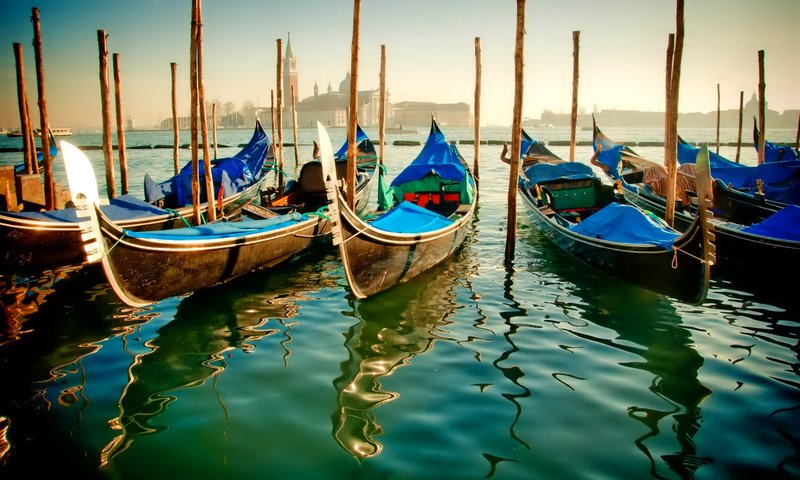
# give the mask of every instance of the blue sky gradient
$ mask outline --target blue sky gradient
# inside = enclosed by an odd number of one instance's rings
[[[101,123],[97,29],[108,33],[109,67],[112,53],[120,53],[124,115],[132,115],[138,127],[146,128],[170,116],[170,62],[178,63],[178,103],[180,115],[188,112],[190,0],[124,0],[112,2],[95,0],[5,0],[0,25],[0,127],[16,128],[19,123],[13,42],[23,43],[26,81],[31,109],[36,116],[36,83],[31,8],[40,8],[48,117],[52,125],[96,129]],[[543,110],[570,112],[572,84],[572,30],[581,30],[579,107],[584,110],[615,109],[664,110],[664,67],[668,34],[675,31],[675,0],[528,0],[526,6],[524,117],[538,118]],[[391,101],[473,102],[475,66],[474,37],[482,38],[482,124],[509,125],[512,119],[516,2],[509,0],[487,1],[471,0],[405,1],[362,0],[359,59],[359,89],[379,88],[380,44],[387,47],[387,84]],[[350,68],[353,2],[341,0],[260,1],[256,0],[207,0],[203,2],[204,82],[207,100],[234,103],[238,109],[245,100],[268,107],[271,90],[275,89],[276,39],[290,35],[299,70],[299,99],[312,95],[315,81],[324,92],[329,82],[335,89]],[[767,99],[772,110],[800,109],[800,65],[793,50],[800,39],[796,23],[800,15],[800,0],[686,0],[686,31],[680,94],[680,111],[715,111],[717,83],[721,84],[722,108],[738,108],[739,91],[745,91],[745,101],[758,89],[757,51],[765,49]]]

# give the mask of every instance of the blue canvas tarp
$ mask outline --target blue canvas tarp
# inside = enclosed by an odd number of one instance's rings
[[[100,206],[101,211],[112,221],[117,222],[124,220],[169,214],[170,212],[156,207],[139,199],[132,195],[126,194],[114,198],[109,201],[109,204]],[[4,214],[42,221],[65,222],[78,222],[86,219],[79,219],[75,208],[68,208],[64,209],[38,212],[4,212]]]
[[[438,230],[446,227],[453,222],[449,219],[439,214],[426,209],[410,202],[404,201],[383,215],[379,217],[372,222],[372,227],[385,231],[397,233],[421,233]]]
[[[463,181],[466,173],[456,146],[448,143],[444,135],[434,121],[431,127],[430,134],[418,156],[392,181],[391,186],[395,186],[412,181],[419,180],[429,174],[434,174],[447,180],[459,182]]]
[[[571,228],[573,231],[582,235],[614,242],[633,244],[655,245],[667,250],[671,249],[674,241],[680,234],[659,223],[633,206],[615,203],[611,203]]]
[[[222,186],[224,198],[230,196],[243,190],[262,178],[264,165],[268,155],[270,142],[258,121],[255,130],[248,144],[234,156],[218,159],[212,162],[212,176],[215,197]],[[145,177],[144,193],[146,201],[151,203],[166,197],[168,206],[178,208],[192,203],[192,165],[190,161],[173,178],[157,184],[148,173]],[[204,161],[199,161],[200,183],[204,186]],[[201,188],[201,197],[205,198],[205,188]]]
[[[293,213],[266,219],[246,219],[236,222],[220,222],[194,227],[155,231],[133,232],[125,230],[126,235],[133,238],[161,240],[184,241],[207,240],[239,237],[278,229],[309,219],[305,216],[293,211]]]
[[[749,226],[741,230],[750,233],[770,237],[796,241],[800,241],[800,207],[793,205],[789,205],[760,222]]]
[[[601,163],[607,166],[611,176],[615,179],[620,178],[618,169],[621,159],[621,154],[625,146],[618,144],[611,144],[608,148],[604,148],[597,156],[596,160]]]
[[[595,178],[595,174],[589,165],[577,162],[565,162],[557,164],[536,164],[528,168],[525,173],[531,184],[542,183],[559,180],[569,180],[590,179]]]
[[[700,149],[689,144],[680,142],[678,145],[678,152],[677,159],[680,164],[695,163],[697,155]],[[746,168],[747,166],[729,160],[713,152],[709,151],[709,162],[711,169],[728,167],[735,168]]]
[[[765,141],[764,158],[765,163],[779,162],[784,161],[796,161],[800,160],[800,155],[798,151],[788,146],[783,146],[768,142]],[[755,148],[758,148],[757,144]]]
[[[357,123],[356,139],[355,144],[360,148],[363,153],[375,153],[374,147],[368,137]],[[347,160],[347,153],[349,144],[347,138],[343,144],[334,156],[335,160]],[[366,141],[366,146],[361,144]]]

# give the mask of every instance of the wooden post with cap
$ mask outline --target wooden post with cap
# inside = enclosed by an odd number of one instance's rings
[[[104,156],[106,179],[107,194],[109,199],[116,198],[116,193],[115,174],[112,148],[109,91],[108,61],[107,36],[104,30],[97,30],[97,35],[99,50],[100,78],[101,96],[102,122],[102,148]]]
[[[569,161],[574,161],[576,140],[576,132],[578,109],[578,92],[579,70],[579,57],[580,31],[573,31],[573,75],[572,100],[570,126],[570,142]]]
[[[39,14],[38,8],[31,9],[33,14],[32,18],[34,25],[34,45],[37,77],[38,95],[38,103],[40,115],[40,122],[42,161],[44,168],[44,184],[46,209],[51,210],[55,208],[55,194],[52,163],[52,159],[50,153],[49,125],[46,105],[41,33]]]
[[[517,190],[521,142],[521,117],[523,93],[523,73],[525,18],[525,0],[517,0],[516,40],[514,57],[515,63],[515,88],[512,129],[512,141],[508,188],[508,201],[507,234],[505,249],[505,261],[510,262],[514,257],[516,234],[516,216]]]
[[[347,132],[348,147],[347,156],[347,177],[346,181],[347,189],[347,198],[348,204],[351,209],[355,209],[355,182],[357,155],[356,134],[358,118],[357,104],[358,54],[360,14],[360,0],[354,0],[354,9],[351,48],[351,70],[348,127]]]

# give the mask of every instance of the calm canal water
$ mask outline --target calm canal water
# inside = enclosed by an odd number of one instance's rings
[[[0,477],[11,479],[45,471],[79,478],[470,479],[749,479],[800,478],[799,314],[797,300],[714,278],[707,301],[699,307],[683,304],[590,270],[557,248],[535,229],[519,203],[515,261],[504,263],[508,167],[499,161],[500,145],[482,146],[480,206],[466,242],[452,259],[416,280],[363,302],[350,295],[336,249],[322,247],[269,272],[250,275],[226,285],[140,309],[127,308],[113,295],[99,267],[57,272],[37,279],[2,279],[4,320],[0,349],[0,428]],[[128,153],[132,193],[140,193],[143,173],[171,169],[171,149],[131,149]],[[390,176],[414,157],[420,148],[388,145],[386,154]],[[616,140],[660,140],[659,129],[606,129]],[[128,146],[170,144],[171,132],[129,133]],[[219,142],[234,145],[248,141],[250,130],[220,131]],[[568,140],[568,129],[528,129],[544,140]],[[681,131],[686,140],[713,141],[711,129]],[[508,128],[483,128],[483,139],[509,139]],[[308,159],[313,130],[301,130],[300,156]],[[100,145],[99,134],[71,136],[76,145]],[[471,130],[442,128],[451,140],[472,139]],[[102,183],[102,151],[88,151]],[[660,160],[664,150],[645,146],[638,153]],[[427,128],[416,135],[390,135],[388,139],[424,140]],[[791,140],[795,132],[775,131],[770,140]],[[0,164],[19,162],[19,153],[3,153]],[[472,164],[473,146],[460,145],[461,154]],[[329,130],[335,144],[344,140],[344,129]],[[591,147],[578,147],[577,158],[587,162]],[[743,162],[755,162],[755,150],[746,147]],[[734,141],[736,131],[723,131],[723,141]],[[286,152],[290,171],[295,158],[290,147]],[[776,274],[780,267],[765,266],[764,275]],[[569,147],[550,147],[565,158]],[[580,131],[578,140],[590,140],[592,132]],[[720,152],[733,158],[732,146]],[[55,177],[65,178],[59,163]]]

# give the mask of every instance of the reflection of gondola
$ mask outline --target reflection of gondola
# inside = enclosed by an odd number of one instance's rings
[[[156,337],[146,343],[150,351],[136,355],[129,368],[129,381],[119,401],[119,416],[111,421],[112,428],[121,432],[105,446],[101,454],[101,466],[107,464],[117,455],[129,447],[137,437],[159,433],[164,427],[154,425],[153,420],[181,397],[179,390],[198,387],[221,374],[226,366],[226,352],[236,349],[247,350],[254,348],[253,343],[282,330],[285,320],[295,315],[293,303],[298,298],[292,287],[263,289],[259,282],[239,283],[238,285],[227,285],[203,296],[188,296],[178,306],[174,318],[158,330]]]
[[[561,254],[539,235],[525,238],[540,250],[545,249],[537,258],[537,271],[544,275],[562,275],[566,278],[578,279],[568,289],[568,295],[558,301],[567,316],[575,315],[593,324],[614,331],[607,335],[598,335],[594,329],[581,327],[582,322],[571,323],[564,329],[582,339],[602,344],[640,357],[642,361],[630,361],[619,364],[624,367],[646,372],[652,375],[652,381],[639,387],[668,402],[667,408],[657,409],[650,404],[629,406],[628,414],[631,419],[644,424],[648,432],[630,441],[653,462],[653,471],[666,467],[674,471],[678,478],[692,478],[694,470],[710,460],[697,454],[693,439],[702,424],[700,405],[711,392],[698,378],[698,372],[703,364],[703,357],[694,349],[691,331],[682,325],[681,316],[669,299],[621,281],[608,281],[586,274],[579,264],[561,261]],[[675,445],[676,451],[659,452],[671,443]],[[665,422],[670,420],[674,425],[665,428]],[[659,456],[664,463],[656,462]]]
[[[456,281],[466,275],[468,253],[458,252],[456,261],[424,273],[425,281],[408,283],[397,286],[381,303],[355,301],[354,314],[360,320],[347,331],[345,345],[348,351],[348,359],[341,364],[342,375],[333,381],[337,394],[337,409],[332,416],[334,438],[347,451],[359,459],[374,456],[381,452],[383,445],[374,438],[383,431],[376,419],[375,410],[378,406],[397,399],[401,394],[384,390],[380,380],[396,372],[398,368],[409,365],[414,356],[432,349],[442,327],[451,322],[450,318],[459,308],[456,298]]]

